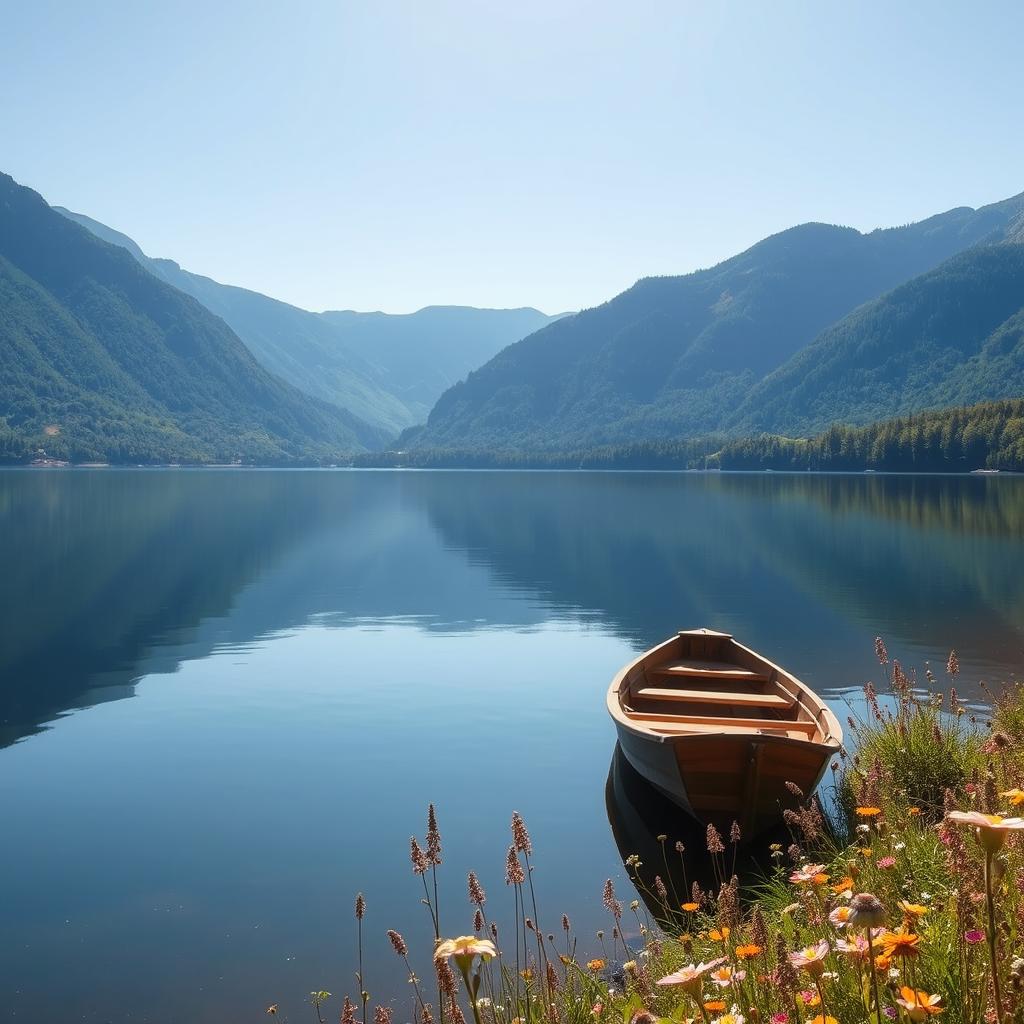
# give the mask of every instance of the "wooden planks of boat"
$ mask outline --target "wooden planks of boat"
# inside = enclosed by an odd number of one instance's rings
[[[842,726],[826,703],[796,677],[735,640],[731,635],[707,629],[683,631],[649,650],[620,670],[608,688],[607,703],[624,756],[641,775],[699,822],[715,824],[725,834],[736,820],[746,840],[778,821],[783,807],[795,804],[786,782],[794,783],[808,796],[816,789],[830,761],[842,744]]]

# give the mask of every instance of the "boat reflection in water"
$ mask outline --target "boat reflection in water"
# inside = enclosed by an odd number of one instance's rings
[[[666,916],[665,908],[655,889],[655,877],[660,876],[665,884],[673,911],[691,898],[691,886],[696,882],[705,891],[717,891],[718,884],[712,859],[707,853],[707,830],[650,784],[634,769],[616,743],[606,784],[606,804],[609,821],[619,853],[623,860],[639,858],[639,866],[628,865],[628,870],[641,898],[652,916],[663,922]],[[740,842],[734,847],[727,834],[723,839],[727,851],[719,858],[724,861],[726,874],[737,873],[742,887],[754,883],[772,870],[772,844],[781,844],[783,852],[793,840],[785,826],[781,825],[755,837],[752,842]],[[687,916],[681,909],[670,923],[685,927]],[[682,854],[676,850],[679,842],[684,848]]]

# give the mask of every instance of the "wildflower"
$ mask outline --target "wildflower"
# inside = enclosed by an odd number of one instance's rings
[[[606,961],[601,958],[594,958],[587,962],[587,969],[594,973],[598,973],[606,968]]]
[[[677,985],[690,994],[699,993],[703,976],[708,972],[726,963],[727,957],[720,957],[705,963],[691,964],[658,980],[657,984],[663,986],[673,986]]]
[[[622,909],[621,905],[615,896],[613,884],[611,879],[607,879],[604,886],[602,901],[604,905],[617,921],[621,918],[622,913]]]
[[[720,834],[713,824],[708,824],[706,834],[706,841],[707,851],[712,854],[720,854],[725,852],[725,848]]]
[[[873,852],[872,848],[868,847],[869,848],[859,848],[859,852],[863,857],[868,858],[872,857]]]
[[[917,1022],[927,1020],[929,1016],[938,1014],[943,1012],[943,1008],[938,1006],[942,996],[937,994],[931,995],[924,991],[902,986],[900,990],[900,994],[895,1001],[905,1009],[911,1021]]]
[[[436,947],[434,953],[434,961],[444,961],[451,957],[455,959],[457,966],[463,971],[467,970],[475,957],[480,956],[482,960],[486,961],[496,956],[497,952],[492,941],[474,936],[460,936],[454,939],[443,940]]]
[[[375,1024],[392,1024],[392,1012],[391,1008],[377,1005],[375,1008],[374,1020]]]
[[[895,955],[905,957],[918,955],[919,950],[916,948],[921,936],[902,928],[895,932],[886,932],[880,936],[879,941],[883,949],[883,955],[890,958]]]
[[[898,852],[903,851],[906,847],[906,843],[902,842],[898,842],[894,844],[894,851]]]
[[[392,929],[387,931],[387,936],[391,943],[397,955],[404,957],[408,955],[408,947],[402,935],[398,932]]]
[[[737,946],[735,950],[735,955],[742,960],[749,959],[758,956],[763,952],[763,948],[759,945],[751,943],[743,945]]]
[[[779,1012],[772,1015],[770,1019],[770,1024],[788,1024],[789,1018],[788,1013],[784,1012]]]
[[[506,885],[519,885],[525,883],[525,876],[514,845],[511,845],[508,850],[506,862]]]
[[[355,1006],[346,994],[344,1001],[340,1017],[340,1024],[355,1024]]]
[[[711,929],[708,934],[709,938],[714,941],[718,941],[725,942],[728,938],[730,934],[730,929],[728,926],[724,926],[720,929]]]
[[[833,892],[838,895],[852,890],[854,882],[853,878],[849,876],[845,876],[840,882],[831,887]]]
[[[848,922],[852,927],[868,927],[873,928],[882,926],[885,922],[885,910],[878,898],[869,893],[859,893],[851,901]]]
[[[486,901],[486,894],[475,872],[470,871],[468,875],[468,890],[469,902],[478,907],[482,907]]]
[[[921,808],[914,806],[910,806],[907,811],[908,816],[915,817],[921,815]]]
[[[858,935],[853,935],[850,940],[838,939],[835,944],[835,950],[848,956],[855,959],[865,959],[869,956],[870,950],[867,940],[864,936]]]
[[[839,1024],[835,1017],[819,1014],[810,1021],[810,1024]]]
[[[521,977],[528,982],[532,980],[534,976],[534,971],[530,968],[525,968],[519,971]]]
[[[923,905],[910,903],[905,901],[899,901],[897,905],[903,911],[905,916],[912,920],[921,917],[927,913],[929,908]]]
[[[521,852],[528,856],[533,852],[531,840],[522,817],[518,812],[513,812],[511,828],[515,846],[517,852]]]
[[[745,979],[747,973],[742,970],[735,971],[731,966],[723,966],[711,972],[709,977],[713,984],[721,988],[726,988]]]
[[[719,1012],[724,1011],[726,1007],[726,1003],[721,1000],[710,1000],[702,1004],[704,1009],[713,1012]]]
[[[1007,835],[1012,831],[1024,831],[1024,818],[1005,818],[1001,815],[985,814],[975,811],[966,812],[958,811],[949,811],[946,816],[949,821],[974,828],[976,836],[980,844],[987,853],[994,853],[1002,847]]]
[[[857,807],[855,812],[858,816],[867,818],[880,816],[881,812],[881,809],[874,806],[863,806],[861,807]]]
[[[1024,791],[1019,788],[1014,788],[1000,793],[1001,796],[1008,798],[1011,805],[1014,806],[1019,806],[1024,804]]]
[[[687,912],[696,912],[699,908],[699,904],[695,902],[687,902],[681,904],[681,909]]]
[[[888,654],[885,643],[881,636],[875,636],[874,643],[875,653],[881,666],[885,666],[889,660]]]
[[[428,806],[428,824],[426,838],[427,847],[426,852],[431,865],[437,866],[441,864],[441,837],[437,823],[434,805],[431,802]]]
[[[820,1005],[821,1001],[820,997],[817,992],[810,990],[804,990],[799,993],[799,997],[804,1006],[808,1007],[812,1007]]]
[[[362,893],[358,893],[355,902],[354,910],[356,919],[360,921],[364,918],[366,906],[365,899]]]
[[[979,929],[969,929],[964,934],[965,941],[969,944],[977,944],[985,941],[985,932]]]
[[[896,858],[891,856],[881,857],[876,863],[880,869],[890,869],[896,865]]]
[[[828,918],[831,924],[838,929],[845,927],[848,923],[852,912],[850,906],[841,906],[836,908],[829,913]]]
[[[812,882],[820,876],[827,879],[828,875],[823,875],[825,865],[815,864],[806,866],[797,869],[791,873],[789,880],[794,883],[801,884]]]
[[[731,1012],[716,1019],[712,1024],[745,1024],[746,1018],[741,1014],[737,1012],[737,1007],[734,1006]]]
[[[426,855],[420,846],[416,838],[412,837],[410,841],[411,849],[411,858],[414,874],[421,875],[425,873],[429,866],[429,862]]]
[[[798,951],[789,953],[788,958],[793,967],[806,970],[814,977],[820,976],[824,969],[823,961],[830,952],[828,942],[822,938],[816,945],[806,947]]]
[[[591,1014],[595,1016],[599,1016],[603,1011],[603,1004],[599,1001],[592,1006],[591,1010]],[[518,1021],[521,1019],[517,1017],[515,1020]]]

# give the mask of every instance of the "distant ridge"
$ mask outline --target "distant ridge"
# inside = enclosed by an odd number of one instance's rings
[[[346,411],[306,396],[263,369],[228,326],[196,301],[155,277],[122,249],[105,242],[52,210],[38,194],[0,173],[0,457],[10,459],[44,451],[50,457],[119,462],[188,461],[271,461],[325,458],[380,445],[388,435]]]
[[[1013,239],[1024,230],[1024,194],[979,209],[957,208],[915,224],[867,233],[826,224],[805,224],[774,235],[717,266],[681,277],[646,278],[605,304],[557,322],[500,352],[493,360],[442,395],[424,427],[405,432],[398,447],[560,450],[740,430],[755,414],[748,404],[761,382],[799,355],[819,334],[857,308],[973,246]],[[961,401],[991,396],[960,394]],[[789,427],[783,418],[774,428]]]
[[[424,419],[441,393],[509,344],[528,335],[556,319],[531,308],[503,310],[453,306],[429,306],[413,314],[360,313],[349,311],[314,313],[241,287],[226,285],[183,269],[173,260],[148,257],[133,239],[87,216],[56,206],[54,210],[87,228],[99,238],[128,250],[139,262],[159,278],[190,295],[227,322],[265,367],[304,391],[346,409],[393,435]]]

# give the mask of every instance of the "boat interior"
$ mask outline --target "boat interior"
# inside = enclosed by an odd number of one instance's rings
[[[619,697],[625,718],[650,732],[663,735],[736,734],[755,734],[815,742],[827,740],[827,725],[821,704],[796,680],[737,643],[729,635],[705,631],[681,634],[634,665],[627,675]]]

